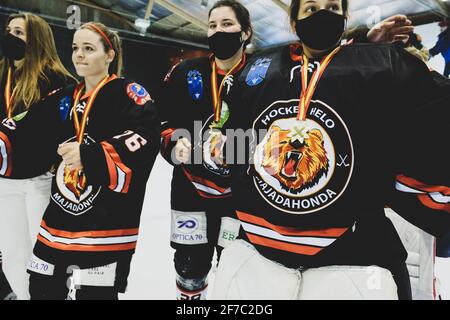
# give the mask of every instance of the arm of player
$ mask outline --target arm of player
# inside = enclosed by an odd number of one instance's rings
[[[151,169],[155,161],[160,145],[160,121],[155,106],[151,100],[150,96],[145,92],[145,97],[140,97],[138,102],[126,95],[123,102],[124,106],[120,116],[125,128],[120,134],[90,145],[82,144],[80,147],[80,154],[82,166],[88,180],[91,184],[105,186],[116,192],[127,193],[132,183],[135,172],[142,168]]]
[[[394,15],[385,19],[374,26],[369,30],[366,36],[368,41],[374,43],[391,43],[397,41],[407,41],[409,38],[409,34],[414,31],[414,28],[411,21],[404,15]]]
[[[13,176],[19,176],[30,173],[30,167],[34,173],[43,173],[49,170],[55,158],[57,146],[57,139],[62,122],[59,115],[58,108],[58,103],[60,99],[60,92],[52,92],[49,96],[30,107],[28,111],[18,115],[10,119],[4,119],[0,125],[0,176],[8,177]]]
[[[398,140],[395,158],[396,164],[394,184],[389,196],[389,206],[411,223],[440,239],[448,239],[450,232],[450,155],[448,151],[448,138],[450,130],[450,89],[450,81],[442,79],[438,82],[434,78],[429,78],[427,87],[430,92],[413,96],[414,100],[429,101],[417,107],[405,110],[403,120],[398,125]],[[409,86],[410,90],[414,90],[414,86]],[[424,98],[422,94],[428,94]],[[450,244],[447,240],[447,247]]]
[[[180,95],[178,93],[183,84],[181,67],[177,63],[166,75],[161,89],[155,100],[156,105],[162,122],[161,139],[161,148],[160,153],[165,160],[172,165],[177,165],[186,162],[191,150],[191,145],[189,139],[180,135],[182,131],[176,131],[183,128],[184,115],[179,108],[185,106],[179,98]]]
[[[16,127],[15,122],[10,119],[5,119],[0,127],[0,176],[6,177],[10,177],[12,173],[13,167],[13,162],[12,158],[13,150],[11,140],[15,139],[14,138],[14,131]]]
[[[411,21],[406,16],[402,15],[393,15],[383,20],[372,27],[371,29],[367,28],[363,28],[353,29],[348,32],[346,36],[348,39],[352,39],[356,42],[363,43],[371,42],[369,43],[391,43],[397,41],[407,41],[411,32],[413,32],[414,28]]]

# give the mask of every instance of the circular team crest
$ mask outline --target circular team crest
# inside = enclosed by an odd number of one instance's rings
[[[62,161],[57,168],[55,179],[57,185],[53,185],[51,199],[66,212],[73,215],[80,215],[85,213],[93,207],[93,203],[100,191],[102,187],[94,187],[88,184],[86,177],[82,171],[78,170],[68,170]],[[86,135],[85,138],[85,143],[94,142],[91,138]],[[76,141],[76,136],[66,141],[67,142],[72,142]]]
[[[254,132],[265,132],[254,151],[254,166],[256,173],[254,177],[254,183],[261,196],[274,207],[283,211],[296,214],[303,214],[315,212],[328,206],[339,198],[346,189],[353,170],[354,155],[351,137],[345,124],[338,114],[330,107],[321,101],[311,101],[305,120],[297,120],[298,105],[299,99],[288,101],[278,101],[274,103],[261,113],[254,123]]]

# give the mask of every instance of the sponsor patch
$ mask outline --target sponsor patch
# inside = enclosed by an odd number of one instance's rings
[[[183,244],[193,245],[194,244],[204,244],[208,242],[207,235],[207,221],[205,212],[185,212],[174,210],[172,210],[171,235],[171,241],[176,243]]]
[[[33,254],[32,255],[29,261],[27,269],[33,272],[49,276],[51,276],[54,274],[54,270],[55,266],[54,265],[43,260],[37,257]]]

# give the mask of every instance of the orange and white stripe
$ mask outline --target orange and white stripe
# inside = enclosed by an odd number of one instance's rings
[[[293,253],[305,255],[315,255],[333,243],[346,232],[350,228],[334,228],[315,230],[304,230],[295,228],[279,226],[272,224],[266,220],[251,214],[240,211],[236,211],[237,215],[241,222],[243,228],[246,233],[249,240],[254,244]]]
[[[119,155],[113,146],[107,142],[103,141],[101,145],[104,151],[109,173],[110,179],[110,183],[108,187],[115,192],[126,193],[128,192],[131,181],[132,175],[132,170],[123,163]]]
[[[183,167],[184,172],[186,176],[195,187],[199,195],[206,198],[221,198],[231,196],[231,188],[222,187],[211,181],[201,177],[195,176],[190,173]]]
[[[0,132],[0,176],[3,176],[8,177],[11,175],[12,167],[12,157],[11,144],[9,138],[2,132]]]
[[[168,146],[170,142],[172,136],[175,130],[174,128],[167,128],[161,132],[161,137],[162,141],[161,142],[162,146],[162,150],[166,151],[166,149]]]
[[[416,194],[418,199],[423,205],[432,209],[445,211],[450,213],[450,188],[446,186],[432,186],[418,181],[412,178],[402,175],[398,175],[396,178],[396,182],[395,186],[396,190],[403,192],[409,193]]]
[[[100,231],[93,231],[71,232],[48,227],[45,221],[43,219],[38,236],[38,240],[45,245],[59,250],[72,251],[122,251],[136,249],[139,228],[129,229],[106,230]]]

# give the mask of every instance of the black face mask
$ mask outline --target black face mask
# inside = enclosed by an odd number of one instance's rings
[[[218,59],[224,60],[230,58],[239,50],[243,43],[241,35],[241,31],[236,32],[216,32],[215,34],[208,38],[208,41],[210,49]]]
[[[327,10],[321,10],[306,18],[296,21],[296,32],[302,43],[313,49],[320,50],[324,50],[333,47],[340,39],[344,31],[345,25],[345,19],[343,15],[337,14]]]
[[[7,33],[2,39],[1,43],[2,45],[2,51],[4,56],[9,59],[14,60],[20,60],[24,58],[25,57],[25,53],[26,43],[21,39],[9,33]]]

